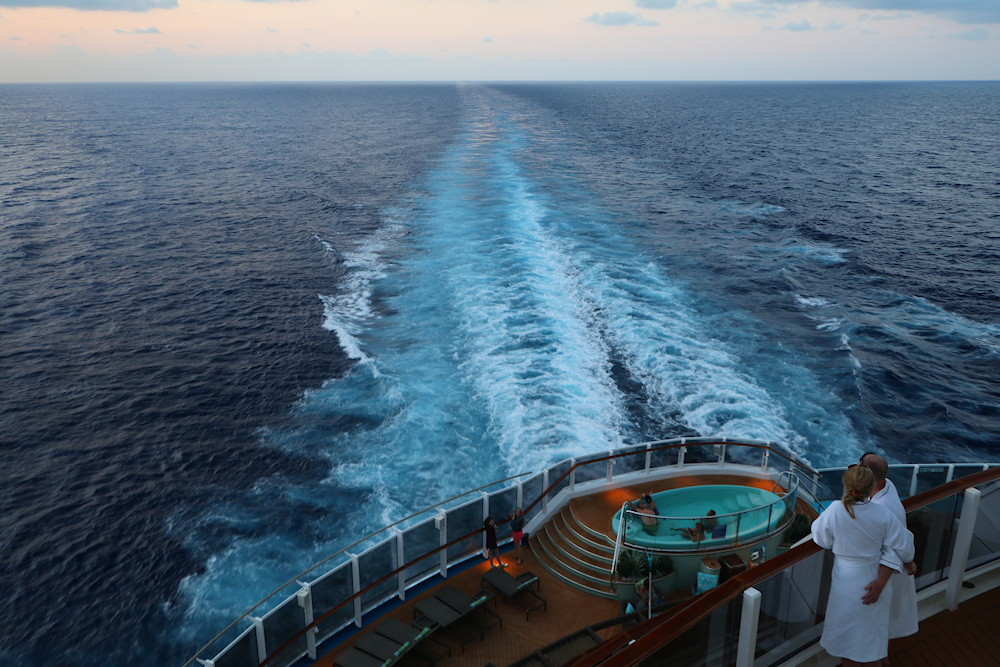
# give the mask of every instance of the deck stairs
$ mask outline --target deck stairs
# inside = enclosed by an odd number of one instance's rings
[[[615,598],[615,592],[612,586],[610,573],[614,550],[614,542],[611,536],[580,521],[574,513],[571,504],[566,506],[528,540],[534,556],[547,571],[567,584],[587,593],[604,598]]]

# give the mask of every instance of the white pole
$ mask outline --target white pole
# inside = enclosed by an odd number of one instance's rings
[[[756,639],[758,628],[761,594],[754,588],[749,588],[744,592],[742,605],[740,631],[737,650],[736,667],[753,667],[756,648]]]
[[[945,607],[952,611],[956,610],[959,604],[959,599],[968,559],[968,555],[975,525],[981,493],[978,489],[972,487],[965,491],[956,540],[951,562],[945,597]]]

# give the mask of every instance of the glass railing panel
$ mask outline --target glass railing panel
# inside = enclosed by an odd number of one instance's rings
[[[217,667],[254,667],[260,664],[262,658],[259,654],[255,628],[250,627],[247,631],[225,649],[215,659],[213,664]]]
[[[931,489],[945,483],[949,472],[947,465],[921,465],[917,467],[917,485],[915,493],[920,493]],[[903,492],[897,488],[898,491]]]
[[[710,445],[688,444],[685,456],[685,464],[708,463],[718,463],[720,452],[716,445]]]
[[[396,541],[394,536],[381,544],[359,555],[359,564],[360,586],[363,590],[387,575],[398,567]],[[394,576],[376,586],[362,595],[362,608],[367,611],[398,591],[398,579]]]
[[[763,461],[764,455],[767,450],[760,448],[734,444],[726,444],[724,461],[727,463],[746,465],[761,466]],[[786,462],[783,458],[775,456],[773,461],[769,461],[769,465],[779,471],[779,472],[788,468]]]
[[[312,583],[311,587],[314,613],[314,618],[318,619],[342,602],[354,595],[352,563],[348,562],[327,573]],[[353,620],[354,616],[354,603],[348,603],[317,624],[321,638],[337,630]]]
[[[894,484],[901,498],[905,498],[912,495],[910,491],[914,476],[918,466],[908,465],[903,466],[890,466],[888,477]]]
[[[840,499],[843,494],[843,483],[844,469],[834,469],[821,471],[820,470],[819,481],[815,494],[816,498],[821,502],[828,503],[834,500]]]
[[[697,666],[730,667],[736,664],[742,598],[738,597],[734,600],[721,606],[700,622],[670,642],[659,648],[657,652],[639,664],[645,667],[668,665],[672,667],[693,667]]]
[[[551,502],[558,493],[564,489],[568,488],[570,480],[568,473],[571,467],[571,463],[567,460],[556,464],[549,469],[549,482],[552,488],[548,495],[548,500]],[[565,476],[561,481],[559,478]]]
[[[1000,533],[995,522],[1000,513],[1000,483],[995,482],[977,487],[981,493],[976,521],[970,546],[967,569],[972,569],[993,561],[1000,558]]]
[[[971,465],[957,465],[953,466],[952,479],[959,479],[966,476],[983,471],[983,465]]]
[[[437,570],[440,560],[437,554],[427,558],[425,556],[431,553],[440,546],[440,533],[434,524],[434,520],[430,520],[410,528],[403,532],[403,552],[405,560],[412,564],[403,572],[407,584],[420,578],[431,570]]]
[[[498,543],[502,544],[506,540],[511,538],[512,532],[510,524],[507,517],[513,513],[517,506],[517,494],[515,486],[493,493],[489,495],[489,512],[497,524]]]
[[[542,511],[542,504],[540,499],[544,490],[543,479],[543,475],[540,473],[525,480],[522,485],[522,498],[526,519],[530,521]],[[530,510],[529,507],[537,500],[540,500]]]
[[[296,598],[291,597],[278,607],[270,612],[263,620],[265,642],[268,652],[272,654],[282,647],[305,628],[304,610],[300,607]],[[304,633],[282,651],[283,660],[271,661],[276,667],[281,667],[289,664],[306,651],[306,638]]]
[[[485,544],[482,532],[483,526],[483,499],[476,499],[461,506],[447,510],[448,543],[465,535],[474,533],[461,542],[448,548],[448,563],[454,562],[477,552],[481,552]]]
[[[918,590],[943,580],[950,563],[961,506],[962,495],[960,494],[942,500],[914,511],[907,514],[907,526],[914,536],[916,551],[915,559],[918,565],[917,582]]]
[[[831,551],[824,550],[797,564],[776,574],[755,586],[761,595],[754,667],[767,667],[783,663],[818,640],[827,600],[833,560]]]
[[[575,480],[576,484],[587,482],[594,480],[602,480],[607,478],[607,460],[594,461],[594,459],[605,457],[607,454],[597,454],[597,455],[585,457],[577,459],[577,467],[575,473]],[[613,472],[617,472],[617,468],[613,468]]]
[[[624,447],[616,452],[622,455],[614,459],[613,474],[616,476],[634,472],[644,471],[646,467],[646,456],[647,448],[644,446],[634,446],[632,447]]]
[[[654,449],[650,454],[650,469],[654,469],[676,466],[678,462],[681,449],[678,447],[673,447],[659,450]]]

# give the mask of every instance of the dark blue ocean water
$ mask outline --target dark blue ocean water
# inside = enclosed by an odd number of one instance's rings
[[[1000,83],[907,84],[276,85],[3,86],[0,94],[0,664],[31,665],[180,664],[220,628],[285,580],[365,531],[472,486],[617,444],[690,434],[778,439],[820,466],[839,464],[873,448],[895,461],[1000,460]]]

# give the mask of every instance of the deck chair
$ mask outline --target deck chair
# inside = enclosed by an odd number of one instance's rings
[[[516,579],[501,569],[489,569],[483,573],[481,583],[487,583],[499,591],[504,601],[511,599],[519,603],[526,610],[526,620],[530,620],[530,611],[547,607],[547,602],[533,589],[541,586],[538,577],[530,572],[526,572],[520,575]]]
[[[384,661],[377,658],[352,647],[350,647],[338,653],[334,661],[335,667],[382,667]]]
[[[374,632],[386,638],[396,642],[402,647],[407,646],[418,655],[430,661],[432,664],[446,655],[451,656],[450,646],[431,636],[432,630],[427,628],[422,629],[402,622],[392,618],[387,618],[375,628]]]
[[[435,629],[440,628],[460,641],[463,653],[466,644],[476,639],[482,639],[484,635],[483,631],[475,625],[467,622],[461,623],[473,609],[463,612],[457,611],[436,597],[426,597],[416,603],[414,610],[415,619],[413,624],[420,628]]]
[[[474,597],[470,596],[454,587],[449,585],[440,589],[434,596],[455,610],[463,613],[463,617],[478,628],[482,634],[488,629],[498,625],[502,628],[502,619],[488,608],[488,602],[495,597],[486,591],[482,591]],[[481,612],[480,617],[487,616],[482,622],[476,619],[476,611]]]

